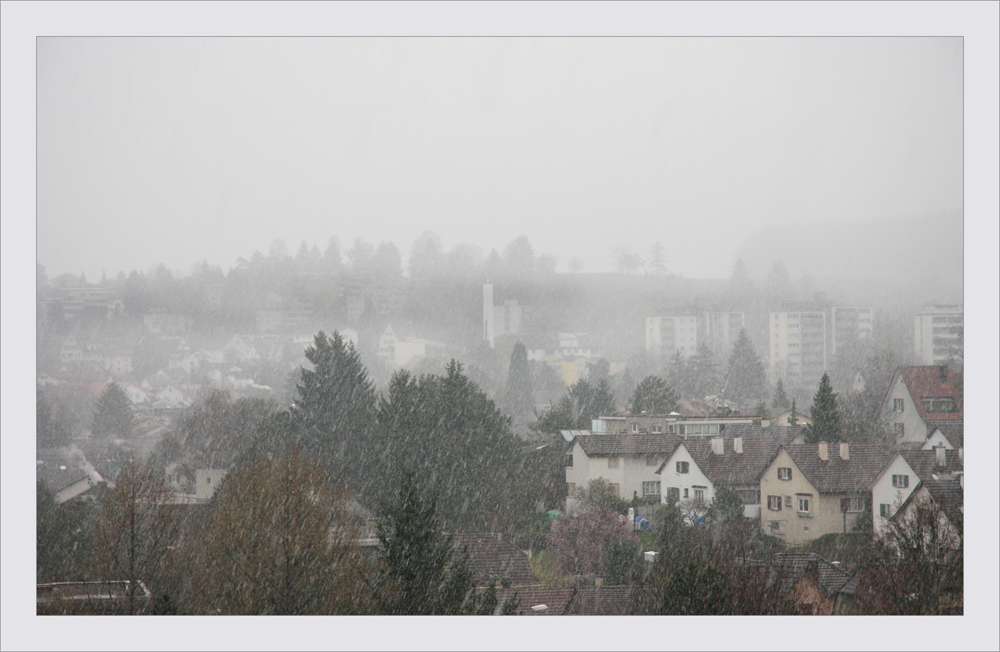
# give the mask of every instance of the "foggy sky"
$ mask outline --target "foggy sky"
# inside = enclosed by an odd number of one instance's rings
[[[332,235],[347,249],[355,239],[396,242],[406,262],[412,241],[426,229],[441,234],[445,250],[462,242],[500,251],[519,234],[527,235],[536,252],[557,256],[561,272],[576,255],[587,272],[612,271],[611,248],[626,245],[647,260],[652,242],[668,245],[667,269],[692,277],[728,277],[737,250],[762,225],[918,215],[962,208],[962,39],[948,38],[39,38],[37,44],[37,257],[50,274],[86,272],[88,280],[161,263],[184,273],[203,258],[226,269],[281,237],[293,255],[302,241],[323,249]]]

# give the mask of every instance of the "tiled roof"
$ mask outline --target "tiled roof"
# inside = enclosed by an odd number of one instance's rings
[[[900,453],[922,482],[932,479],[932,474],[941,473],[948,473],[964,469],[964,465],[957,450],[945,450],[945,467],[939,467],[936,462],[936,450],[904,450]]]
[[[727,437],[742,437],[746,439],[766,439],[774,441],[780,444],[790,444],[798,436],[804,434],[804,426],[773,426],[763,427],[757,424],[734,424],[727,425],[721,436]]]
[[[488,586],[492,580],[497,587],[534,585],[539,583],[533,574],[526,554],[502,538],[499,534],[490,533],[488,534],[453,534],[453,544],[458,555],[466,546],[469,554],[469,567],[477,586]]]
[[[517,602],[516,615],[565,615],[573,602],[577,589],[568,588],[524,587],[503,589],[497,591],[498,602],[501,606],[506,600],[514,598],[516,593]],[[531,607],[545,605],[548,609],[535,611]]]
[[[36,481],[42,481],[51,492],[56,493],[79,481],[90,477],[88,472],[82,467],[85,461],[81,455],[73,455],[70,449],[64,448],[48,448],[36,450]]]
[[[617,455],[668,454],[672,453],[680,439],[677,435],[665,434],[627,434],[625,435],[594,435],[578,437],[575,441],[579,443],[588,457],[603,457]]]
[[[777,451],[779,444],[771,440],[750,438],[743,440],[743,453],[736,453],[733,449],[733,439],[723,439],[724,454],[720,455],[713,452],[711,446],[711,440],[689,440],[681,443],[687,450],[698,467],[715,486],[741,485],[757,483]]]
[[[925,481],[921,480],[921,486],[925,488],[934,500],[942,509],[952,523],[957,525],[963,522],[964,491],[961,485],[961,481],[958,477],[950,475],[942,477],[932,477]],[[913,491],[896,514],[904,513],[906,506],[917,499],[919,491]]]
[[[898,370],[904,381],[920,417],[923,421],[936,420],[963,420],[963,373],[947,373],[942,366],[901,366]],[[957,411],[953,413],[927,413],[921,399],[926,398],[943,398],[950,397],[954,399]]]
[[[630,615],[632,610],[633,587],[625,585],[619,586],[589,586],[577,588],[577,597],[579,613],[583,615]]]
[[[773,556],[772,561],[773,568],[779,573],[781,583],[779,591],[780,595],[785,596],[789,593],[804,573],[810,572],[818,585],[828,598],[847,589],[849,593],[854,587],[850,586],[851,576],[833,564],[814,553],[780,553]]]
[[[854,443],[849,444],[849,459],[845,460],[840,457],[840,444],[833,443],[828,445],[828,460],[820,460],[818,453],[818,444],[787,445],[783,447],[809,482],[821,493],[845,493],[856,494],[866,491],[881,472],[892,456],[877,445]]]
[[[928,438],[934,431],[939,429],[952,446],[956,448],[964,448],[964,428],[962,420],[940,421],[932,420],[927,422],[928,426]]]

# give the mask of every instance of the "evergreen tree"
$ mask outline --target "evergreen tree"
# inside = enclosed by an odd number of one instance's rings
[[[335,332],[329,337],[321,331],[315,336],[313,345],[305,351],[306,358],[313,366],[312,370],[302,368],[301,383],[297,385],[298,397],[295,403],[293,426],[301,440],[304,454],[317,455],[326,464],[331,477],[356,479],[365,477],[367,470],[364,455],[375,422],[376,410],[376,398],[375,389],[353,345]]]
[[[770,420],[772,417],[771,413],[765,402],[761,400],[756,403],[754,415],[755,416],[765,420]]]
[[[796,400],[793,398],[791,402],[790,411],[790,415],[787,421],[789,426],[798,426],[798,415],[797,411]]]
[[[713,354],[707,344],[703,343],[698,348],[696,353],[691,359],[689,364],[692,394],[698,398],[719,393],[721,381]]]
[[[688,362],[682,355],[679,350],[675,350],[674,354],[668,363],[666,369],[666,379],[669,385],[675,389],[681,397],[690,396],[693,392],[693,388],[691,380],[690,366]]]
[[[829,376],[824,372],[811,409],[812,424],[806,427],[806,443],[814,443],[822,441],[830,443],[840,442],[842,436],[840,412],[837,404],[836,395],[833,391]]]
[[[122,388],[115,383],[110,383],[99,397],[94,417],[92,428],[93,435],[99,438],[107,438],[126,439],[131,436],[134,417],[131,402]]]
[[[68,442],[67,432],[54,421],[51,409],[40,387],[36,393],[36,441],[38,447],[56,447],[65,446]]]
[[[520,341],[515,344],[511,354],[509,370],[507,380],[507,398],[512,414],[529,414],[533,406],[533,393],[531,373],[528,364],[526,348]]]
[[[592,365],[589,371],[588,378],[591,382],[596,383],[603,379],[606,380],[610,380],[610,363],[605,358],[601,358]]]
[[[725,397],[742,406],[749,401],[765,397],[767,390],[767,378],[763,363],[756,353],[745,328],[742,328],[730,354],[725,379]]]
[[[602,379],[596,385],[594,389],[591,406],[592,414],[587,420],[588,427],[591,420],[603,415],[609,415],[614,414],[617,410],[617,402],[608,380]]]
[[[631,399],[631,414],[639,414],[643,412],[649,414],[664,415],[676,410],[679,399],[677,394],[662,378],[651,375],[642,380],[636,388]]]
[[[558,434],[560,430],[569,430],[576,429],[578,425],[578,420],[574,413],[572,400],[567,396],[563,396],[560,400],[558,404],[554,406],[548,411],[539,416],[536,414],[536,421],[528,426],[532,431],[541,433]]]
[[[775,387],[774,393],[771,404],[771,408],[779,412],[782,412],[789,409],[791,405],[785,391],[782,379],[779,378]]]

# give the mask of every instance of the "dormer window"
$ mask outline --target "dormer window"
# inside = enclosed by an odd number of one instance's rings
[[[931,398],[922,398],[921,401],[924,408],[925,412],[933,414],[948,413],[954,413],[958,411],[956,407],[955,400],[951,397],[935,397]]]

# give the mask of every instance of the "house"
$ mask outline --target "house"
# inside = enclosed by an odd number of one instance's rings
[[[789,409],[769,420],[769,426],[781,426],[785,427],[792,426],[791,419],[793,410]],[[813,424],[812,419],[796,411],[796,424],[800,426]]]
[[[787,544],[801,544],[826,534],[854,531],[860,516],[870,509],[871,494],[870,487],[889,460],[891,456],[876,445],[821,442],[817,444],[781,445],[761,477],[760,486],[762,504],[761,525],[765,533],[782,538]]]
[[[915,354],[925,365],[934,365],[945,364],[949,358],[961,358],[964,353],[964,307],[960,305],[948,305],[944,306],[929,306],[914,317],[914,336]]]
[[[899,366],[895,373],[883,402],[883,413],[887,415],[892,426],[898,446],[919,448],[923,446],[935,427],[939,427],[942,422],[961,422],[963,418],[963,373],[948,372],[947,366]]]
[[[677,435],[656,434],[642,435],[586,435],[575,437],[568,447],[566,459],[567,510],[571,511],[575,507],[573,497],[578,488],[584,489],[591,480],[603,479],[610,483],[612,489],[618,496],[626,499],[635,496],[660,501],[660,487],[661,479],[655,472],[672,452],[681,439]]]
[[[964,468],[964,455],[962,449],[954,450],[939,447],[932,450],[919,450],[905,449],[895,454],[872,484],[873,530],[877,534],[885,530],[887,522],[921,485],[940,476],[962,473]]]
[[[799,614],[808,615],[829,615],[849,613],[856,591],[857,583],[852,576],[839,567],[839,563],[827,561],[815,553],[781,553],[773,556],[771,563],[773,576],[779,583],[777,591],[779,596],[788,600]]]
[[[498,533],[486,533],[482,534],[453,534],[453,545],[456,554],[453,558],[460,556],[465,549],[468,553],[468,566],[477,587],[485,587],[493,583],[498,587],[514,587],[535,585],[539,584],[531,569],[527,554],[517,548]]]
[[[964,430],[962,421],[947,421],[943,422],[931,421],[928,424],[929,436],[921,448],[924,450],[931,450],[935,448],[942,447],[951,450],[964,448]]]
[[[726,487],[739,493],[744,503],[744,515],[751,518],[759,518],[761,511],[760,477],[773,458],[779,444],[769,439],[746,439],[739,437],[727,440],[719,437],[708,440],[689,440],[679,442],[672,455],[657,469],[663,487],[662,502],[666,504],[676,504],[686,501],[695,509],[702,509],[711,503],[719,487]]]
[[[718,436],[723,434],[729,426],[759,423],[760,419],[751,416],[719,417],[685,416],[675,413],[667,415],[650,415],[644,413],[636,415],[627,414],[621,415],[601,416],[591,421],[593,434],[676,434],[686,438],[693,436]]]
[[[36,453],[36,481],[42,482],[53,493],[56,504],[61,504],[86,493],[104,483],[104,479],[88,461],[82,452],[74,446],[67,448],[48,448],[38,449]]]
[[[195,471],[195,496],[198,501],[207,501],[211,499],[218,489],[228,472],[226,469],[199,469]]]
[[[580,607],[577,598],[577,589],[572,587],[566,588],[522,587],[501,589],[497,591],[498,604],[497,605],[497,614],[506,601],[516,599],[515,615],[565,615],[579,612]]]

